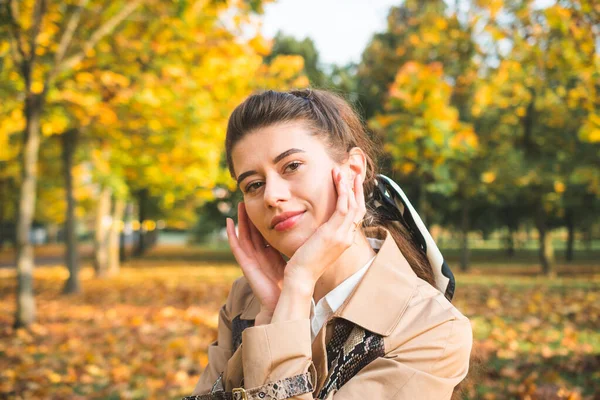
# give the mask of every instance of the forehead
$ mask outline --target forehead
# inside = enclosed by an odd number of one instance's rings
[[[260,165],[266,163],[272,163],[273,159],[283,152],[293,148],[300,149],[312,156],[319,156],[326,155],[325,147],[322,141],[310,131],[304,123],[300,122],[287,122],[258,129],[244,136],[232,149],[232,160],[235,172],[238,175],[248,169],[254,169]]]

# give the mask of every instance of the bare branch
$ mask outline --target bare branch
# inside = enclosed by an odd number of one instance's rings
[[[10,48],[14,61],[17,66],[20,66],[23,61],[22,54],[18,51],[17,47],[18,47],[17,41],[13,34],[12,30],[9,29]]]
[[[46,11],[46,0],[37,0],[35,4],[32,19],[32,25],[30,37],[29,51],[30,51],[29,57],[32,68],[35,61],[36,55],[37,41],[37,37],[41,29],[42,21],[44,15]]]
[[[72,41],[73,36],[79,24],[79,23],[83,9],[85,8],[89,0],[80,0],[77,10],[73,12],[68,22],[61,38],[59,44],[57,51],[55,55],[54,63],[54,67],[57,67],[62,61]]]
[[[136,0],[128,4],[117,14],[100,26],[83,45],[81,51],[67,59],[58,66],[56,73],[71,68],[82,60],[83,60],[87,52],[93,48],[101,39],[113,31],[116,26],[117,26],[139,7],[143,0]]]
[[[14,44],[20,56],[20,60],[15,60],[21,63],[27,58],[22,43],[21,37],[22,29],[19,23],[19,16],[18,1],[12,0],[7,5],[9,13],[9,31]]]
[[[83,11],[89,0],[80,0],[77,10],[73,12],[61,37],[57,51],[54,58],[54,63],[46,78],[44,87],[47,87],[52,81],[59,71],[61,63],[72,42],[73,37],[79,23]]]

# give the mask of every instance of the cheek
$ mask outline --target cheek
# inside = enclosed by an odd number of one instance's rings
[[[253,200],[245,201],[246,212],[251,223],[258,229],[260,233],[264,236],[266,229],[264,225],[264,212],[262,206],[259,202]]]
[[[321,173],[317,179],[314,178],[307,182],[307,187],[310,188],[311,194],[311,198],[310,200],[314,209],[313,211],[316,221],[319,226],[329,220],[336,207],[337,195],[333,180],[330,171],[326,174]]]

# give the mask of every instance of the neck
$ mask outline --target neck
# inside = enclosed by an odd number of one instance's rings
[[[331,265],[330,265],[316,283],[313,296],[315,303],[317,302],[341,283],[360,269],[372,258],[376,255],[363,233],[361,231],[357,236],[354,244],[349,248]]]

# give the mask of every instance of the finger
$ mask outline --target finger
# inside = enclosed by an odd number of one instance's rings
[[[355,192],[356,200],[358,208],[358,215],[362,221],[366,213],[366,203],[364,191],[364,179],[360,174],[356,183]]]
[[[235,226],[232,219],[228,218],[226,220],[226,230],[230,247],[235,258],[239,265],[241,266],[246,264],[248,260],[248,257],[240,245],[240,244],[235,231]]]
[[[343,223],[348,213],[348,186],[344,178],[342,173],[338,171],[335,182],[338,195],[336,204],[336,208],[329,220],[325,225],[327,230],[333,231],[337,231]]]
[[[356,182],[355,183],[355,193],[356,201],[360,211],[363,212],[363,216],[366,211],[365,199],[364,190],[364,179],[360,174],[356,177],[358,178]]]
[[[238,224],[239,244],[246,252],[250,254],[254,252],[254,247],[252,243],[249,229],[248,224],[248,217],[245,209],[245,205],[242,201],[238,205]]]
[[[335,167],[331,169],[332,174],[332,178],[334,185],[334,190],[336,191],[336,195],[338,195],[337,183],[339,179],[339,172],[338,167]]]
[[[359,176],[357,173],[351,183],[350,181],[348,185],[349,190],[348,194],[348,208],[350,212],[350,214],[356,214],[357,210],[356,191],[356,183]]]
[[[337,184],[338,198],[336,208],[336,212],[340,214],[345,216],[348,211],[348,187],[345,179],[342,173],[339,171]]]
[[[244,275],[254,290],[255,283],[264,280],[264,273],[254,259],[247,254],[243,249],[235,233],[235,226],[232,219],[228,218],[226,221],[226,227],[229,243],[233,254]]]
[[[363,210],[364,198],[362,188],[362,178],[358,173],[353,180],[353,191],[349,195],[349,212],[340,227],[342,232],[349,232],[353,235],[359,230],[361,221],[365,214]],[[363,196],[363,200],[361,202],[360,196]]]

